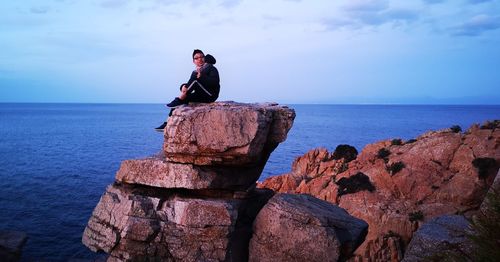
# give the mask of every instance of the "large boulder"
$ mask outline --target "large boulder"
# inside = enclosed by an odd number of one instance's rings
[[[446,259],[453,261],[460,259],[460,261],[474,261],[470,256],[473,245],[472,241],[466,236],[472,232],[469,227],[469,223],[462,215],[446,215],[437,217],[422,225],[415,233],[404,256],[403,262],[432,261],[440,261]]]
[[[332,261],[345,260],[363,242],[368,226],[364,221],[351,216],[343,209],[331,204],[308,195],[277,194],[264,206],[257,216],[254,222],[254,230],[249,249],[249,261]]]
[[[273,103],[261,104],[247,104],[231,102],[218,102],[209,104],[195,104],[177,108],[169,119],[165,132],[164,150],[167,161],[200,165],[221,165],[225,166],[238,165],[253,165],[267,161],[270,154],[278,144],[286,139],[287,133],[291,127],[295,116],[294,110]]]
[[[183,193],[161,192],[157,190],[133,188],[129,186],[116,184],[108,187],[94,211],[84,232],[82,242],[94,252],[101,250],[115,258],[127,261],[142,258],[156,259],[162,261],[166,260],[187,261],[224,261],[230,251],[229,241],[232,236],[238,216],[238,210],[243,200],[235,199],[207,198],[200,196],[187,195]]]
[[[216,166],[198,166],[191,164],[186,164],[170,162],[158,156],[141,159],[127,160],[123,161],[116,175],[116,181],[122,183],[142,185],[163,188],[205,189],[218,189],[245,190],[254,184],[262,172],[263,164],[251,167],[238,167],[232,166],[228,167]]]
[[[429,132],[413,140],[403,141],[398,139],[382,141],[366,146],[354,161],[347,162],[344,158],[336,159],[322,149],[309,152],[295,161],[292,172],[279,177],[270,178],[259,185],[279,192],[306,193],[339,205],[352,215],[367,222],[370,226],[366,241],[355,251],[359,259],[367,261],[382,257],[387,260],[397,261],[405,247],[420,224],[435,217],[447,214],[464,213],[468,214],[478,209],[486,193],[492,184],[500,165],[500,123],[496,121],[479,126],[475,125],[463,133],[450,129]],[[393,239],[392,250],[385,248],[388,239]]]

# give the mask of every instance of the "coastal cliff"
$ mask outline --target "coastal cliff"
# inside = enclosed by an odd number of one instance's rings
[[[325,201],[308,196],[275,193],[267,189],[255,189],[256,183],[270,154],[286,137],[295,117],[295,110],[275,104],[246,104],[231,102],[219,102],[207,104],[192,104],[177,108],[169,119],[164,133],[165,139],[162,152],[158,155],[142,159],[124,160],[116,174],[115,182],[107,188],[93,212],[81,240],[92,251],[103,251],[109,254],[108,261],[275,261],[335,261],[347,259],[364,240],[368,226],[365,222],[350,215],[343,209]]]
[[[403,259],[404,252],[415,231],[423,224],[442,215],[462,214],[469,218],[477,212],[486,194],[498,173],[500,162],[500,121],[494,121],[479,125],[475,125],[462,133],[459,127],[455,126],[449,129],[428,132],[412,140],[404,141],[397,139],[383,141],[367,145],[358,156],[355,148],[342,144],[332,154],[323,148],[313,149],[295,160],[290,173],[269,178],[257,187],[267,188],[284,193],[309,194],[342,207],[352,215],[369,223],[369,230],[365,241],[355,252],[357,261],[399,261]]]
[[[93,251],[103,251],[109,254],[108,261],[399,261],[420,261],[441,256],[444,248],[463,255],[472,250],[470,241],[467,237],[470,222],[480,210],[488,210],[485,194],[499,184],[500,148],[500,121],[495,121],[473,126],[463,133],[458,126],[438,131],[431,131],[408,141],[395,139],[377,142],[366,146],[359,155],[354,146],[340,145],[331,153],[323,148],[314,149],[295,160],[290,173],[269,178],[261,183],[256,183],[272,151],[285,140],[296,116],[293,109],[275,104],[246,104],[231,102],[218,102],[209,104],[192,104],[178,108],[169,119],[164,134],[165,140],[160,154],[142,159],[124,160],[116,174],[115,182],[108,186],[90,218],[82,238],[83,243]],[[431,232],[444,232],[438,236]]]

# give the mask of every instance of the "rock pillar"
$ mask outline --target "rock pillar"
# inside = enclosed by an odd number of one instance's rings
[[[109,261],[243,261],[248,259],[248,244],[252,234],[252,223],[258,212],[273,195],[272,191],[255,189],[255,183],[259,177],[269,156],[279,143],[284,141],[295,117],[295,110],[275,104],[244,104],[232,102],[219,102],[207,104],[192,104],[177,108],[168,121],[162,153],[153,157],[123,161],[116,175],[115,182],[107,188],[91,216],[82,238],[83,243],[93,251],[103,251],[109,254]]]

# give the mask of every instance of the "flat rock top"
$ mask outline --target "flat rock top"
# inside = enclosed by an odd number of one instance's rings
[[[292,126],[295,115],[294,110],[282,105],[271,103],[250,104],[233,102],[216,102],[207,104],[197,103],[182,106],[175,109],[166,126],[164,149],[167,160],[180,163],[190,163],[198,165],[236,165],[255,164],[272,151],[277,144],[285,141],[288,132]]]
[[[232,101],[217,101],[219,102],[207,103],[190,103],[186,106],[182,106],[177,108],[180,109],[185,109],[190,110],[204,108],[222,108],[220,107],[229,108],[240,108],[244,107],[255,108],[259,108],[280,107],[287,107],[274,102],[252,103],[244,103]],[[177,111],[181,111],[183,110],[179,110]]]

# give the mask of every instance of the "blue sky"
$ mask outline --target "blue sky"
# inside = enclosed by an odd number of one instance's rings
[[[267,1],[211,0],[91,0],[87,1],[65,0],[25,0],[21,1],[3,1],[0,5],[0,102],[91,102],[160,103],[168,102],[177,95],[179,84],[187,80],[193,67],[191,56],[193,49],[199,48],[216,57],[222,86],[220,99],[247,102],[316,103],[445,104],[500,104],[500,1],[486,0],[415,0],[401,1],[369,0],[347,1],[319,0],[271,0]]]

